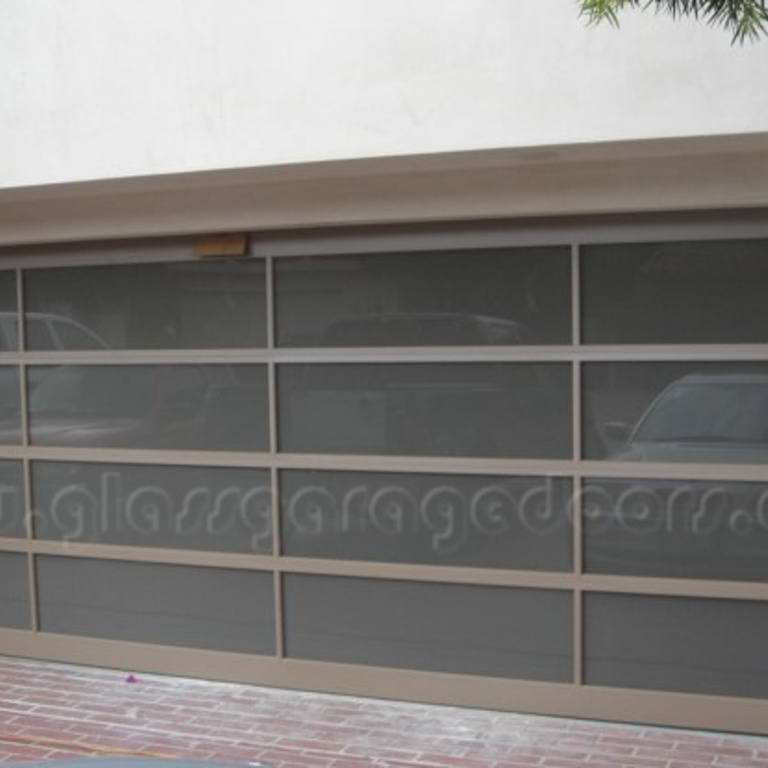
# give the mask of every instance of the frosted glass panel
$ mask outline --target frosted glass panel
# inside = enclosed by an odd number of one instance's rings
[[[641,362],[589,363],[584,366],[583,391],[584,446],[586,458],[622,461],[756,463],[768,463],[768,363],[722,363],[690,361],[649,363]]]
[[[522,569],[568,571],[572,566],[572,537],[569,513],[571,483],[561,478],[546,478],[313,471],[283,471],[281,475],[281,534],[284,554],[297,556]]]
[[[16,553],[0,552],[0,626],[17,629],[25,629],[31,627],[31,620],[29,604],[29,583],[27,559],[25,555]]]
[[[0,445],[17,445],[22,442],[20,400],[19,368],[13,366],[0,366]]]
[[[571,369],[567,364],[519,363],[435,364],[343,364],[283,365],[278,370],[280,446],[283,451],[367,454],[563,458],[571,456]]]
[[[752,601],[600,594],[588,594],[586,598],[586,683],[591,684],[668,691],[765,698],[768,694],[768,662],[765,651],[768,641],[768,606],[763,602]]]
[[[185,566],[62,557],[41,556],[37,560],[37,577],[41,628],[44,632],[235,652],[269,654],[274,653],[274,613],[272,576],[264,573]]]
[[[35,350],[166,349],[248,348],[265,346],[266,337],[265,268],[263,262],[244,260],[217,260],[213,262],[190,262],[74,267],[32,270],[25,274],[25,288],[27,347]]]
[[[572,598],[568,592],[349,578],[287,575],[284,581],[287,655],[292,657],[357,664],[539,680],[566,681],[572,680]]]
[[[17,305],[16,274],[11,271],[1,271],[0,276],[0,351],[14,351],[18,349],[18,328]]]
[[[26,536],[24,492],[22,465],[21,461],[0,460],[0,537],[18,538]]]
[[[768,581],[768,485],[760,483],[718,482],[693,482],[682,480],[593,480],[585,481],[583,498],[584,506],[585,565],[588,572],[616,574],[753,581]]]
[[[269,473],[263,470],[216,467],[186,467],[151,465],[91,464],[63,462],[33,462],[32,481],[36,537],[43,539],[105,543],[132,546],[270,554],[272,545],[271,491]]]
[[[281,259],[275,264],[277,296],[277,336],[279,346],[333,347],[557,344],[570,342],[571,308],[571,284],[570,249],[566,247],[542,247],[333,256]]]
[[[585,246],[581,248],[584,340],[588,343],[626,344],[691,343],[768,343],[768,315],[765,311],[765,286],[768,279],[768,240],[751,241],[679,242]]]
[[[71,365],[67,366],[31,366],[28,374],[37,381],[29,396],[31,442],[43,445],[237,451],[266,449],[268,445],[267,388],[266,365],[136,365],[94,366]]]

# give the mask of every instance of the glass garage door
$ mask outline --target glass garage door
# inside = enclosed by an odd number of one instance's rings
[[[569,229],[513,228],[466,232],[256,238],[243,259],[192,259],[192,241],[72,246],[1,255],[0,275],[0,652],[297,687],[554,713],[756,731],[768,722],[768,316],[768,233],[753,225],[702,228],[584,225]]]

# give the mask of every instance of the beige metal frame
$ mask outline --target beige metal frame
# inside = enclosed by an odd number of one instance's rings
[[[33,624],[30,630],[0,629],[0,653],[300,688],[554,714],[768,733],[768,701],[599,687],[583,684],[583,595],[590,592],[744,599],[768,602],[768,584],[586,574],[582,565],[580,490],[584,477],[602,478],[761,481],[768,479],[765,465],[660,464],[587,461],[581,455],[581,367],[588,361],[768,361],[768,344],[728,345],[591,346],[580,343],[580,247],[584,243],[768,237],[768,223],[759,217],[729,216],[693,226],[672,218],[641,222],[549,222],[524,226],[478,226],[309,234],[262,235],[254,239],[251,257],[265,259],[268,319],[266,348],[257,350],[26,352],[21,322],[19,352],[0,352],[0,363],[20,367],[23,443],[0,448],[0,458],[22,460],[27,507],[27,536],[21,539],[0,538],[0,551],[24,553],[28,561]],[[288,256],[537,245],[571,245],[573,343],[559,346],[354,349],[277,349],[275,345],[274,260]],[[573,424],[573,459],[541,460],[287,454],[278,451],[276,371],[282,363],[545,361],[568,363],[572,370]],[[577,500],[573,529],[573,572],[563,573],[298,558],[281,556],[278,472],[286,468],[572,477]],[[574,680],[567,685],[297,660],[284,657],[282,576],[295,573],[564,590],[572,592],[574,612]],[[268,371],[270,441],[267,453],[243,453],[42,447],[29,444],[26,409],[26,368],[34,364],[134,364],[155,363],[266,363]],[[43,460],[266,468],[270,473],[273,494],[274,554],[250,555],[35,540],[29,507],[32,461]],[[34,560],[37,555],[71,556],[266,571],[273,574],[277,633],[274,658],[55,635],[39,631]],[[24,309],[22,271],[50,266],[189,258],[190,248],[175,241],[172,248],[150,243],[148,257],[141,244],[108,254],[103,247],[75,249],[63,254],[54,248],[16,255],[8,249],[0,258],[0,269],[16,269],[19,313]]]
[[[576,215],[755,208],[768,206],[768,133],[662,138],[507,148],[308,162],[80,182],[0,190],[0,244],[73,241],[121,237],[141,237],[198,232],[250,231],[417,222],[445,222],[467,220]]]

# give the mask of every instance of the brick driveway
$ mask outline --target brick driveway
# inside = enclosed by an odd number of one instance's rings
[[[138,674],[136,683],[127,682],[123,672],[0,658],[0,761],[21,761],[125,753],[244,762],[265,761],[278,768],[436,768],[505,768],[539,766],[546,768],[621,768],[628,765],[649,768],[692,768],[708,766],[719,768],[768,768],[768,738],[751,737],[610,724],[292,692],[241,685],[206,682]]]

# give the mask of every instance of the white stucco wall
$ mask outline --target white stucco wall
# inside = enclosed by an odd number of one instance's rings
[[[763,75],[768,69],[768,42],[733,48],[726,32],[646,13],[627,13],[619,32],[609,27],[586,29],[573,0],[56,0],[2,0],[0,7],[0,187],[234,167],[501,147],[539,146],[613,140],[768,131],[768,94]]]

